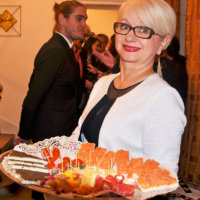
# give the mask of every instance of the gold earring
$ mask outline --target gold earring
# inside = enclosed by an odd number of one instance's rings
[[[161,78],[163,78],[162,73],[162,67],[160,61],[160,56],[159,54],[158,59],[157,72]]]

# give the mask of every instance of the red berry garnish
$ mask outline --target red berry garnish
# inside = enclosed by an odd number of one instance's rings
[[[52,151],[52,153],[53,157],[57,157],[57,159],[60,155],[60,150],[56,147],[54,147]]]
[[[70,162],[70,158],[68,157],[63,157],[63,163],[68,164]]]
[[[67,168],[66,164],[62,163],[59,163],[57,167],[62,170],[66,170]]]
[[[48,163],[47,166],[48,169],[53,169],[55,167],[55,163]]]
[[[48,178],[52,180],[54,179],[54,176],[53,175],[49,175]]]
[[[72,162],[73,165],[78,166],[79,164],[79,166],[83,164],[83,161],[79,159],[74,159]]]
[[[45,180],[41,180],[40,184],[41,186],[45,184]]]
[[[46,157],[50,157],[50,152],[48,148],[46,147],[44,148],[43,149],[43,155]]]
[[[54,163],[58,158],[59,157],[49,157],[48,159],[50,163]]]

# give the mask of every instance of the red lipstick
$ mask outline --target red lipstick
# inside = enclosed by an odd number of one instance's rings
[[[128,52],[136,52],[140,50],[140,48],[134,46],[124,45],[123,46],[124,50]]]

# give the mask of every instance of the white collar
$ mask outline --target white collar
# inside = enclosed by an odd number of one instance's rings
[[[71,49],[73,45],[73,42],[71,42],[66,38],[68,37],[65,37],[62,33],[58,32],[55,33],[57,33],[63,37],[66,41]]]

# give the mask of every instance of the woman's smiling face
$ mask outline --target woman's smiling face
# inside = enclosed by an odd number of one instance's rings
[[[129,62],[136,62],[143,65],[147,64],[147,66],[149,62],[153,63],[156,54],[160,54],[162,50],[162,43],[163,39],[158,35],[154,35],[149,39],[145,39],[139,38],[134,34],[133,30],[131,30],[125,35],[116,34],[116,48],[119,54],[122,61]],[[118,21],[122,23],[124,23],[131,26],[131,27],[142,26],[146,26],[140,19],[136,14],[136,13],[131,10],[131,8],[125,7],[120,16]]]

